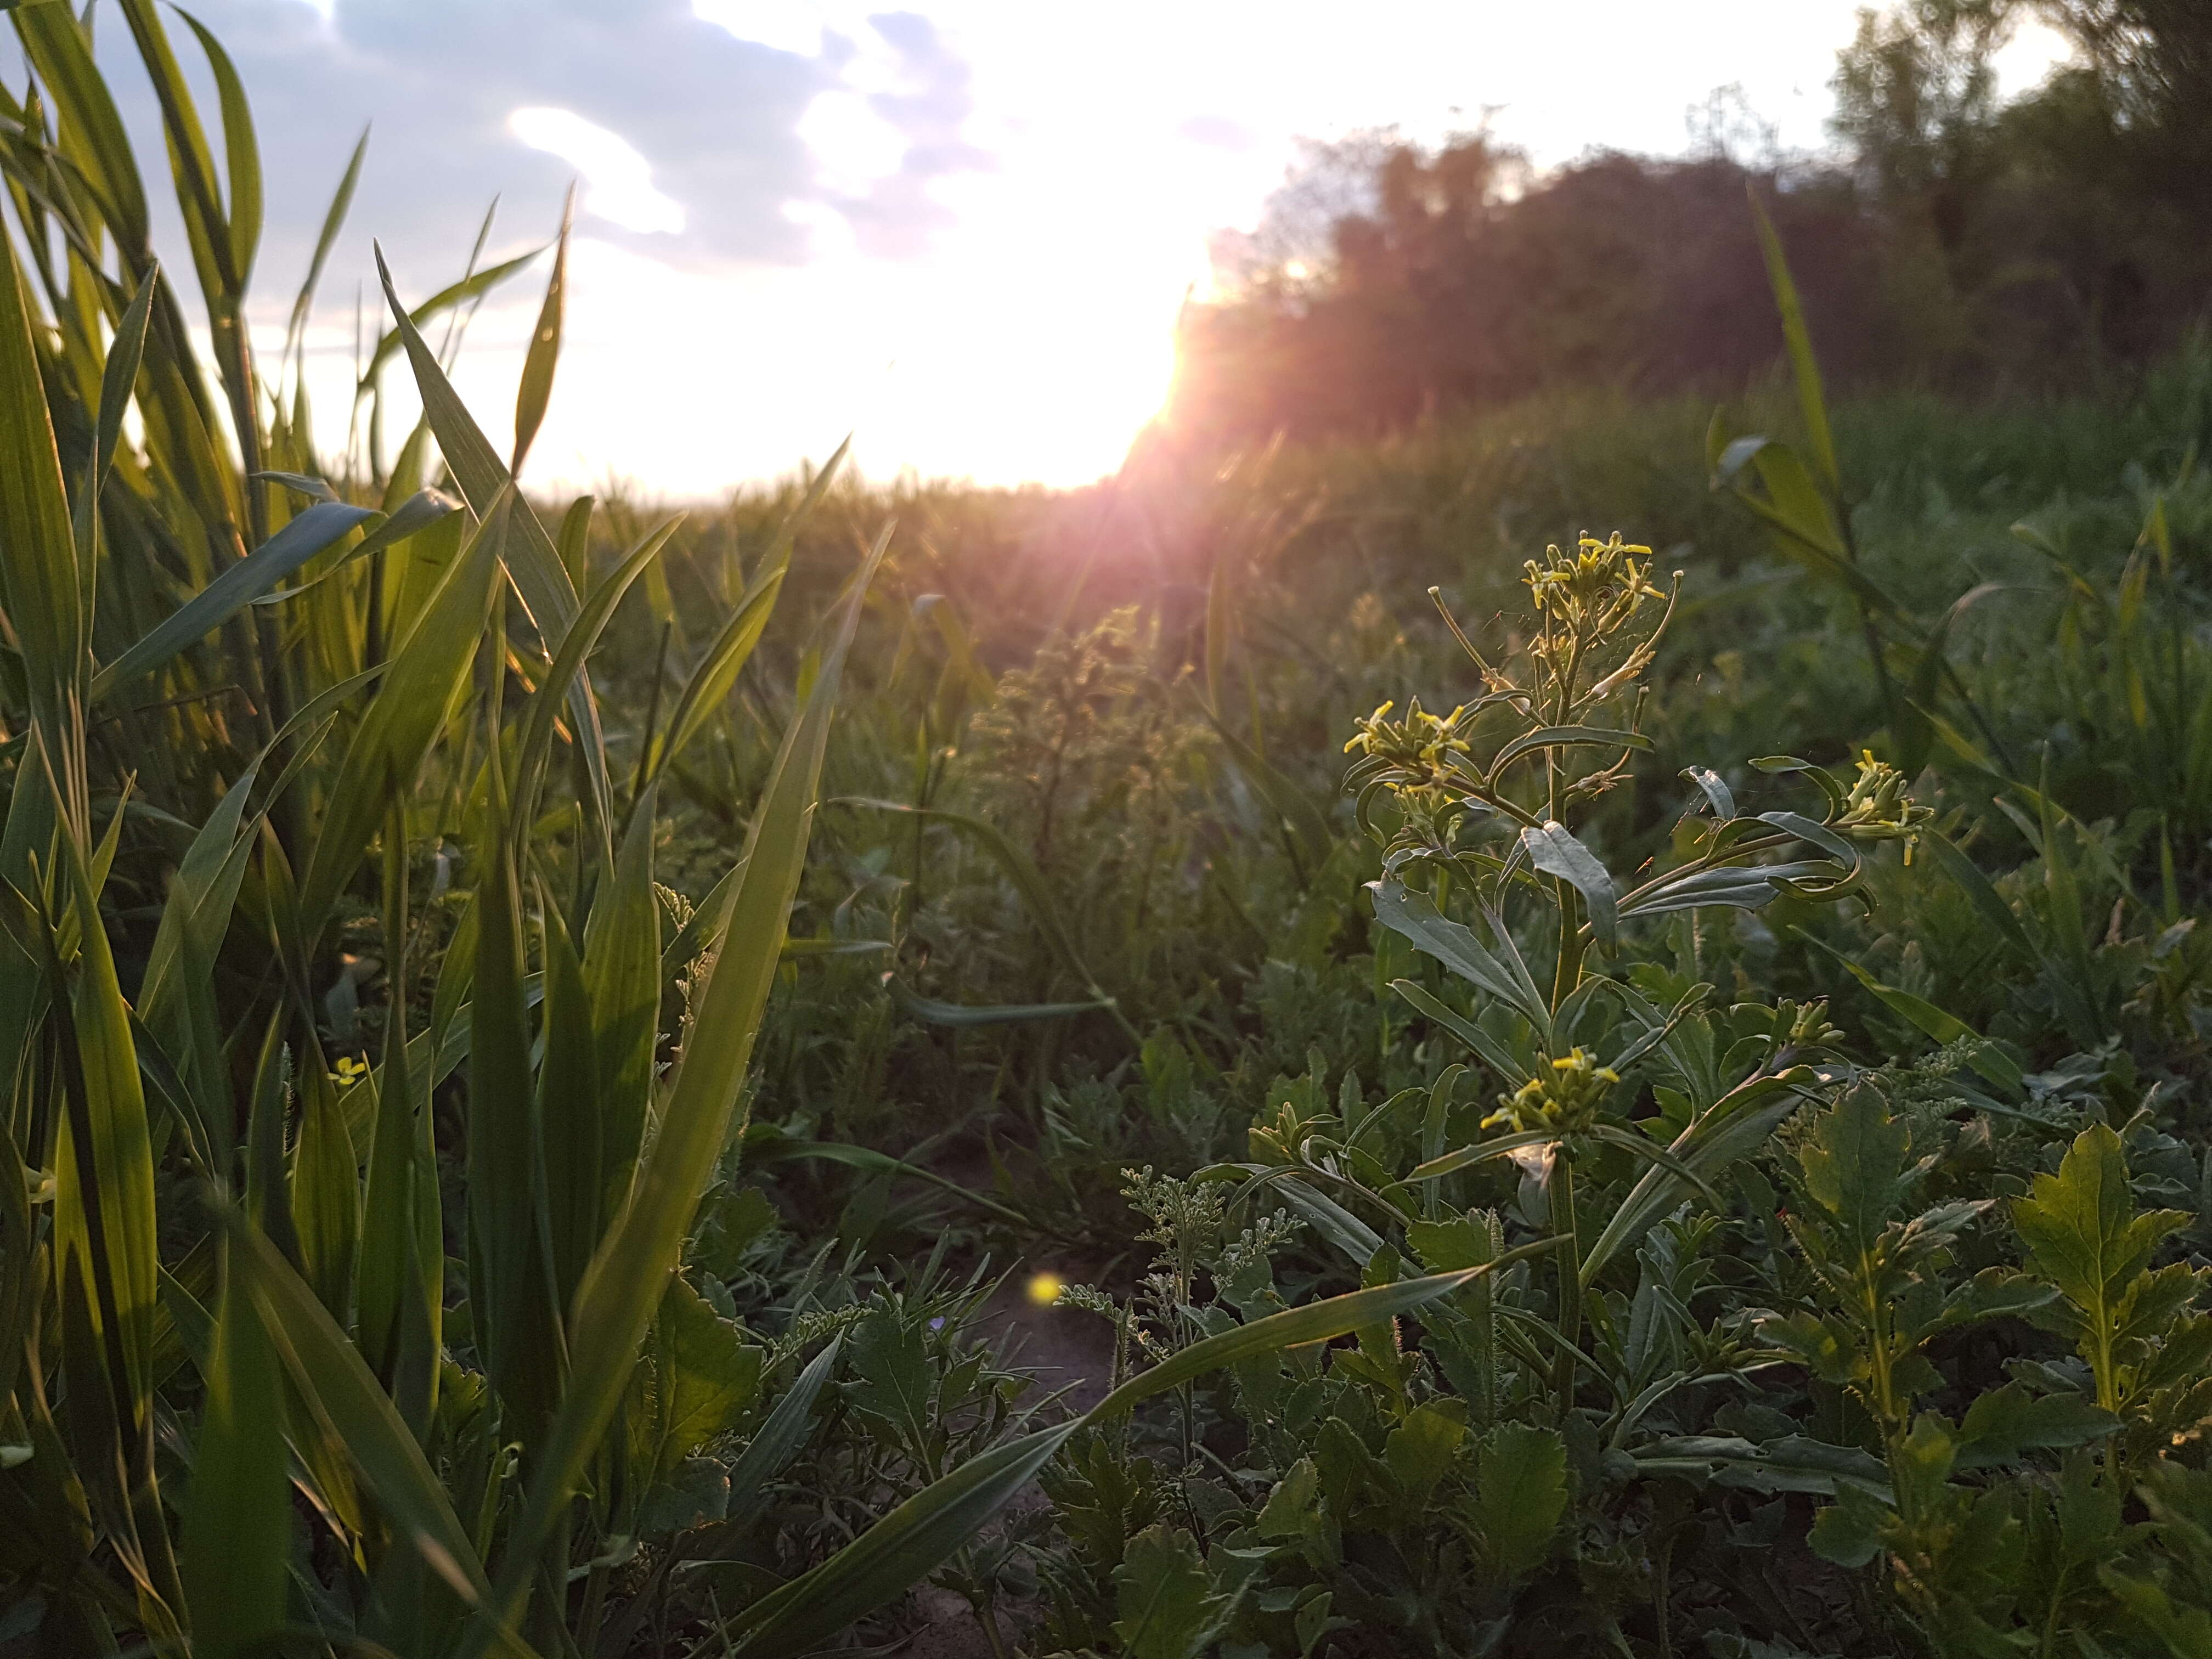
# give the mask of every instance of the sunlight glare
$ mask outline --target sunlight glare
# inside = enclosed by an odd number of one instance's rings
[[[833,193],[862,194],[872,182],[896,173],[907,152],[906,138],[857,92],[840,89],[819,93],[810,103],[795,128],[817,164],[817,181]]]

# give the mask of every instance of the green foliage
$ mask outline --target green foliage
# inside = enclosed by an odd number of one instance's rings
[[[214,350],[210,376],[149,246],[145,190],[74,12],[17,9],[36,94],[0,107],[12,224],[0,273],[0,1632],[62,1652],[789,1653],[899,1640],[933,1583],[1003,1652],[1350,1659],[1366,1654],[2195,1656],[2212,1605],[2207,1105],[2212,892],[2205,362],[2186,354],[2129,393],[2024,409],[1828,399],[1813,346],[1825,271],[1796,288],[1807,200],[1729,222],[1776,287],[1792,377],[1711,428],[1682,404],[1562,398],[1366,444],[1214,459],[1157,433],[1111,490],[1063,496],[852,483],[833,464],[683,522],[525,495],[513,480],[552,392],[566,276],[558,240],[507,447],[463,404],[423,331],[528,265],[496,260],[408,310],[398,280],[344,451],[317,447],[297,380],[312,276],[270,378],[246,337],[260,188],[243,98],[206,38],[223,131],[204,129],[152,7],[125,16],[157,88]],[[1616,535],[1515,567],[1571,514],[1640,526],[1680,576]],[[385,373],[410,374],[428,415],[392,454],[380,436]],[[1401,169],[1400,228],[1482,180]],[[326,218],[326,252],[364,161],[357,150]]]

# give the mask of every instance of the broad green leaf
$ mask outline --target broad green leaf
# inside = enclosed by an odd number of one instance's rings
[[[1633,1455],[1638,1467],[1648,1475],[1710,1476],[1723,1485],[1764,1493],[1802,1492],[1833,1497],[1851,1491],[1887,1504],[1893,1499],[1883,1462],[1860,1448],[1833,1445],[1794,1434],[1759,1444],[1735,1436],[1670,1437],[1650,1442]]]
[[[1682,770],[1680,775],[1688,779],[1698,787],[1711,807],[1716,817],[1724,822],[1737,816],[1733,793],[1718,775],[1709,769],[1693,765]]]
[[[1797,1153],[1806,1190],[1832,1217],[1838,1231],[1860,1254],[1870,1252],[1887,1227],[1899,1217],[1911,1182],[1906,1160],[1911,1136],[1905,1122],[1890,1115],[1879,1092],[1869,1085],[1850,1088],[1833,1107],[1818,1115]]]
[[[2112,1435],[2119,1425],[2111,1413],[2073,1395],[2033,1395],[2016,1382],[1978,1395],[1960,1426],[1954,1467],[1963,1470],[1997,1466],[2015,1461],[2025,1450],[2057,1449],[2090,1443]]]
[[[1522,842],[1535,867],[1565,882],[1581,892],[1587,903],[1594,932],[1600,944],[1611,945],[1616,937],[1618,923],[1617,889],[1612,877],[1587,848],[1559,823],[1548,822],[1540,827],[1526,827],[1521,832]]]
[[[1424,1504],[1450,1465],[1466,1433],[1463,1403],[1455,1401],[1447,1403],[1432,1401],[1414,1408],[1385,1438],[1382,1459],[1413,1504]]]
[[[1566,1506],[1566,1445],[1554,1431],[1517,1424],[1504,1424],[1492,1430],[1476,1448],[1474,1487],[1462,1510],[1477,1536],[1482,1565],[1494,1581],[1509,1582],[1523,1575],[1546,1559]]]
[[[1185,1531],[1154,1523],[1128,1540],[1122,1561],[1115,1572],[1119,1616],[1113,1626],[1121,1650],[1133,1659],[1196,1659],[1212,1645],[1234,1612],[1238,1596],[1217,1594],[1194,1538]]]
[[[2027,1197],[2012,1205],[2012,1217],[2033,1271],[2053,1285],[2081,1316],[2080,1347],[2095,1377],[2098,1405],[2110,1413],[2120,1404],[2116,1346],[2124,1300],[2137,1279],[2145,1273],[2160,1240],[2187,1224],[2189,1217],[2174,1210],[2136,1213],[2120,1137],[2106,1125],[2095,1123],[2075,1138],[2056,1173],[2037,1176]]]
[[[745,1344],[739,1328],[721,1319],[681,1274],[671,1277],[648,1340],[640,1409],[633,1423],[628,1447],[641,1480],[664,1479],[684,1459],[733,1425],[758,1395],[763,1356],[761,1348]]]
[[[933,1381],[923,1335],[887,1306],[878,1306],[858,1321],[847,1339],[847,1357],[856,1378],[848,1395],[853,1407],[889,1427],[901,1444],[919,1452],[931,1443]]]

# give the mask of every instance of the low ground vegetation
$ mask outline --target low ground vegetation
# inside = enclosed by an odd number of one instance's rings
[[[15,13],[36,81],[0,111],[15,225],[0,271],[1,1091],[11,1154],[0,1170],[0,1647],[28,1654],[800,1654],[909,1636],[932,1585],[974,1650],[1171,1659],[1608,1652],[1648,1658],[2198,1656],[2212,1650],[2211,941],[2197,925],[2212,890],[2212,356],[2191,348],[2100,399],[1980,408],[1905,396],[1826,404],[1777,239],[1763,241],[1790,350],[1785,373],[1727,407],[1565,395],[1369,443],[1204,458],[1153,434],[1114,482],[1071,496],[852,484],[836,465],[684,520],[514,489],[556,367],[560,256],[504,455],[453,394],[428,332],[501,270],[392,316],[362,404],[404,373],[428,413],[394,448],[319,443],[288,356],[257,363],[239,326],[258,222],[249,117],[224,68],[219,167],[150,3],[119,5],[158,87],[216,357],[210,375],[148,239],[143,182],[68,7]],[[1030,1278],[1098,1361],[1072,1379],[1019,1341]]]

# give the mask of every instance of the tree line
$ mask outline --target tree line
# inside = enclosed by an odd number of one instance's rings
[[[1845,386],[1915,386],[1953,392],[2020,394],[2124,374],[2166,353],[2203,314],[2212,284],[2212,8],[2197,0],[1910,0],[1886,12],[1862,11],[1856,38],[1838,53],[1830,152],[1789,156],[1732,88],[1692,115],[1689,152],[1668,159],[1604,150],[1545,173],[1486,131],[1425,147],[1386,130],[1306,146],[1253,232],[1218,240],[1218,296],[1187,312],[1173,416],[1178,429],[1231,443],[1262,436],[1388,430],[1433,412],[1498,403],[1561,386],[1613,385],[1644,392],[1734,391],[1776,360],[1782,344],[1745,191],[1759,194],[1787,244],[1826,362]],[[2001,97],[1993,62],[2013,30],[2032,15],[2059,28],[2073,57],[2021,96]]]

